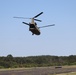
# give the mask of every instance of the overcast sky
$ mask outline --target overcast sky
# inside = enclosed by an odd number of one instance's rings
[[[45,55],[54,55],[61,56],[76,55],[76,0],[0,0],[0,56],[7,56],[8,54],[12,54],[14,56],[28,56]],[[29,27],[26,25],[22,24],[23,20],[24,21],[28,23],[30,22],[30,20],[22,19],[17,19],[13,18],[14,16],[27,17],[33,17],[39,13],[41,12],[45,12],[43,14],[38,17],[38,19],[42,20],[42,22],[37,22],[37,23],[39,27],[42,26],[51,24],[55,24],[55,26],[53,27],[44,28],[40,29],[41,31],[41,35],[39,36],[35,36],[37,35],[32,36],[32,34],[33,33],[29,32]]]

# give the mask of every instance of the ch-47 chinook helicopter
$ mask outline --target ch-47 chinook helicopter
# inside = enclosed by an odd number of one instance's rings
[[[40,30],[39,30],[40,28],[49,27],[49,26],[55,26],[55,24],[52,24],[53,25],[41,26],[41,27],[38,27],[37,24],[35,21],[38,21],[41,22],[41,20],[36,19],[37,17],[44,13],[42,12],[32,18],[24,18],[24,17],[14,17],[14,18],[31,19],[31,23],[22,22],[23,24],[25,24],[29,26],[29,31],[31,31],[32,32],[32,35],[36,34],[35,35],[40,35],[41,32],[40,32]],[[35,21],[34,20],[35,20]]]

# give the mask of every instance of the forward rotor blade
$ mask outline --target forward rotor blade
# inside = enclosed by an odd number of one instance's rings
[[[44,13],[42,12],[37,15],[32,18],[35,18],[41,15],[42,14]]]
[[[55,26],[55,24],[51,24],[53,25],[49,25],[40,27],[37,28],[42,28],[46,27]]]
[[[41,22],[43,21],[36,19],[35,19],[34,20]]]
[[[25,22],[22,22],[24,24],[29,25],[31,25]]]
[[[12,17],[15,18],[26,19],[31,19],[31,18],[19,17]]]

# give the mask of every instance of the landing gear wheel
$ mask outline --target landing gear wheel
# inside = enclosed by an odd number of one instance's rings
[[[33,33],[32,35],[34,35]]]

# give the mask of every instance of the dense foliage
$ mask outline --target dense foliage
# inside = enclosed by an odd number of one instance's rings
[[[37,56],[23,57],[14,57],[11,55],[7,55],[7,57],[0,57],[0,68],[15,68],[28,67],[40,67],[53,66],[57,66],[70,65],[76,65],[76,56],[75,55],[65,56],[48,56],[50,55],[44,56]]]

